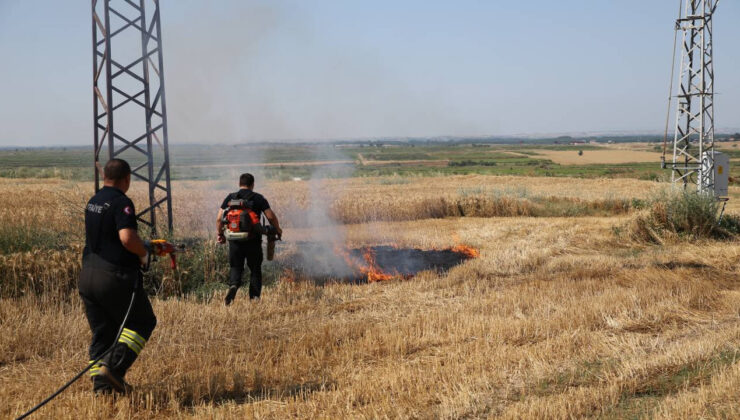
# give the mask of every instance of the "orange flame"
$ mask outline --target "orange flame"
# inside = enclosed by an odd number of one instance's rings
[[[366,277],[369,283],[383,281],[387,281],[396,278],[402,278],[408,280],[414,276],[410,274],[401,274],[397,272],[390,273],[384,271],[378,266],[373,249],[369,247],[365,248],[362,254],[362,259],[357,258],[352,256],[349,250],[338,245],[334,249],[335,253],[343,258],[349,267],[359,272]],[[461,254],[470,259],[480,257],[480,252],[476,248],[460,243],[460,238],[456,235],[453,236],[457,245],[449,249],[453,252]],[[395,244],[390,245],[395,248],[400,248]]]
[[[453,239],[456,245],[450,250],[457,253],[462,254],[469,258],[476,258],[480,256],[480,252],[476,249],[470,246],[461,243],[460,237],[455,232],[453,235]]]
[[[349,266],[354,269],[365,275],[369,283],[380,281],[385,281],[393,279],[396,275],[383,272],[377,265],[373,251],[369,248],[366,248],[363,253],[363,261],[353,258],[346,249],[341,248],[337,246],[335,249],[335,253],[342,256],[348,265]]]
[[[467,245],[462,244],[458,244],[451,249],[452,251],[457,253],[462,254],[469,258],[475,258],[479,257],[480,253],[477,249],[476,249]]]
[[[368,282],[385,281],[392,279],[393,275],[382,272],[377,266],[377,264],[375,260],[375,256],[371,249],[367,248],[363,254],[363,257],[367,265],[364,269],[360,269],[367,275]]]

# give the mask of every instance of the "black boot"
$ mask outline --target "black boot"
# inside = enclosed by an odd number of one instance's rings
[[[126,343],[118,342],[110,353],[101,361],[100,374],[116,391],[124,394],[130,392],[132,388],[124,379],[126,373],[138,356],[134,351],[130,349]]]
[[[109,382],[105,378],[100,375],[97,375],[92,377],[93,388],[93,392],[97,395],[108,395],[113,393],[113,389]]]
[[[227,294],[225,298],[225,305],[228,306],[232,303],[236,295],[239,286],[235,286],[231,285],[229,289]]]

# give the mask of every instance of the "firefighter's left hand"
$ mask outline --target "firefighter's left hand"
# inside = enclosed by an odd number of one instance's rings
[[[139,256],[139,258],[140,264],[142,268],[148,268],[149,258],[149,256],[150,254],[148,250],[144,256]]]
[[[222,244],[224,244],[226,242],[225,235],[222,233],[218,235],[217,239],[217,243]]]

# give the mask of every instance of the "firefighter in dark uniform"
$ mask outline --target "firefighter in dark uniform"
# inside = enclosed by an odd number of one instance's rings
[[[250,299],[259,299],[262,286],[262,275],[261,266],[263,261],[262,244],[262,234],[257,234],[243,241],[229,240],[229,261],[230,267],[229,288],[225,300],[225,305],[230,305],[234,299],[238,289],[242,284],[245,259],[250,272],[249,295]],[[267,219],[280,237],[282,233],[277,216],[272,210],[267,200],[260,194],[253,191],[254,183],[254,176],[248,173],[243,173],[239,179],[239,191],[229,194],[224,200],[219,211],[217,229],[219,243],[226,243],[224,232],[223,215],[231,200],[244,200],[249,203],[249,207],[259,216],[263,213]]]
[[[148,246],[137,234],[136,212],[132,201],[125,195],[131,183],[131,168],[125,160],[111,159],[104,167],[104,187],[89,200],[85,214],[86,243],[83,253],[82,269],[78,286],[92,333],[92,341],[88,352],[91,362],[97,359],[113,344],[113,350],[89,370],[93,380],[93,390],[97,393],[128,392],[130,388],[123,378],[142,350],[156,325],[156,319],[149,301],[143,289],[141,266],[146,264],[148,257]],[[127,321],[117,342],[113,343],[127,311],[135,287],[137,292]]]

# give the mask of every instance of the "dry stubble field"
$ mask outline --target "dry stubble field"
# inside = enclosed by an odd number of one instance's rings
[[[222,293],[206,304],[190,298],[153,301],[160,324],[128,377],[137,387],[133,395],[115,400],[90,396],[88,380],[81,381],[40,412],[38,418],[500,418],[637,417],[682,418],[739,416],[740,283],[736,264],[740,248],[736,241],[669,242],[660,246],[637,243],[618,233],[634,214],[613,203],[614,197],[644,198],[660,186],[645,181],[491,177],[475,176],[450,178],[333,180],[310,192],[306,183],[275,183],[265,187],[276,211],[286,214],[286,240],[310,240],[315,233],[300,217],[316,196],[327,201],[331,217],[348,222],[342,229],[350,246],[385,244],[426,249],[444,248],[460,242],[479,248],[480,256],[442,273],[424,272],[412,279],[360,285],[315,285],[286,278],[266,290],[259,304],[239,299],[230,307],[221,306]],[[78,297],[50,293],[1,299],[0,308],[0,417],[14,417],[40,400],[84,365],[89,333]],[[44,210],[71,242],[79,241],[79,208],[86,198],[88,185],[30,180],[19,182],[1,181],[0,224],[14,224],[32,231],[24,198],[45,191],[56,198]],[[73,282],[78,268],[77,248],[48,251],[26,251],[0,256],[5,283],[12,277],[29,282]],[[178,236],[212,234],[213,212],[227,185],[190,182],[176,185]],[[533,217],[558,213],[565,202],[587,209],[568,217]],[[51,269],[33,262],[49,258]]]

